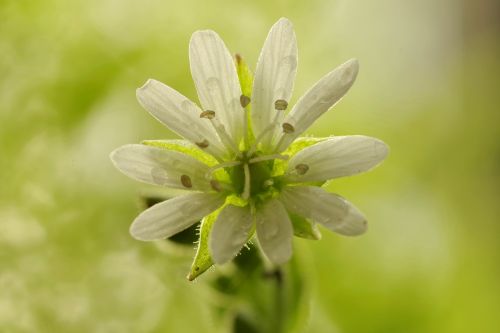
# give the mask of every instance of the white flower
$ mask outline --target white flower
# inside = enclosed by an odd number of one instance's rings
[[[295,34],[289,20],[282,18],[271,28],[259,57],[252,86],[250,71],[238,56],[236,65],[223,42],[215,32],[207,30],[193,33],[189,47],[190,65],[201,107],[166,85],[151,79],[136,92],[141,105],[168,128],[187,140],[147,141],[118,148],[110,156],[117,168],[130,177],[146,183],[186,190],[190,193],[157,204],[141,213],[132,224],[130,232],[136,239],[149,241],[167,238],[202,220],[202,233],[197,257],[204,256],[209,258],[208,267],[195,267],[202,272],[213,263],[221,264],[231,260],[251,238],[256,231],[258,244],[271,262],[281,265],[291,257],[293,234],[310,238],[320,238],[316,223],[343,235],[360,235],[366,230],[366,220],[361,212],[342,197],[327,192],[320,187],[328,180],[368,171],[378,165],[387,156],[388,148],[381,140],[360,135],[323,138],[298,138],[310,125],[343,97],[355,80],[358,70],[358,60],[349,60],[326,75],[298,100],[295,106],[287,113],[297,67],[297,51]]]

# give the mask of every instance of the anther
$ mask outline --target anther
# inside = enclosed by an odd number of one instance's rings
[[[186,175],[182,175],[181,178],[181,182],[183,186],[187,188],[191,188],[192,186],[192,182],[190,177]]]
[[[250,104],[251,99],[247,96],[242,94],[240,97],[240,103],[243,108],[244,108]]]
[[[203,141],[194,143],[199,147],[202,148],[207,148],[209,145],[209,141],[205,139]]]
[[[279,99],[275,101],[274,106],[276,110],[281,111],[286,110],[288,106],[288,102],[282,99]]]
[[[293,126],[289,123],[283,123],[282,126],[283,132],[289,134],[289,133],[293,133],[295,130]]]
[[[215,116],[215,111],[209,110],[207,110],[200,113],[200,118],[213,119]]]
[[[217,191],[215,192],[220,192],[222,191],[222,187],[221,185],[217,180],[213,179],[210,182],[210,184],[213,190]]]
[[[297,164],[295,167],[296,170],[298,175],[304,175],[309,170],[309,166],[305,164]]]
[[[263,186],[264,188],[268,188],[272,186],[274,183],[273,179],[266,179],[268,180],[264,181]]]
[[[240,54],[236,53],[235,55],[236,61],[238,65],[242,62],[242,58]]]

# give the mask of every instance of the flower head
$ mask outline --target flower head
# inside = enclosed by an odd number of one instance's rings
[[[298,137],[317,119],[343,97],[355,80],[358,70],[358,60],[351,59],[324,76],[291,107],[289,103],[297,67],[297,49],[295,36],[291,22],[282,17],[270,30],[258,60],[254,77],[241,57],[237,56],[235,62],[221,39],[215,32],[207,30],[194,32],[189,45],[190,65],[201,107],[163,83],[150,79],[136,93],[141,105],[162,123],[186,140],[152,140],[120,147],[110,154],[112,161],[119,170],[134,179],[151,184],[186,190],[187,194],[159,203],[141,213],[133,222],[130,231],[134,238],[147,241],[167,238],[202,220],[197,254],[189,277],[194,278],[213,264],[221,264],[230,261],[255,234],[258,244],[268,259],[275,264],[282,264],[291,257],[293,235],[315,239],[321,237],[315,224],[320,224],[335,232],[350,236],[362,234],[366,229],[366,219],[357,208],[340,196],[326,191],[321,187],[328,180],[367,171],[378,165],[387,156],[388,148],[381,140],[364,136],[336,136],[324,138]]]

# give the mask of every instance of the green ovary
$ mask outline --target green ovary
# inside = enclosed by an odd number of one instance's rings
[[[249,200],[259,201],[273,194],[276,190],[272,185],[274,181],[272,174],[274,160],[269,160],[248,164],[250,175],[250,196]],[[244,192],[245,182],[244,164],[248,161],[244,159],[240,165],[232,167],[226,169],[230,177],[231,182],[234,188],[234,194],[240,195]],[[269,183],[269,179],[273,181],[272,183]]]

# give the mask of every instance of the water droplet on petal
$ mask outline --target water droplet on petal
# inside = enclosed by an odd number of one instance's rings
[[[194,104],[190,101],[186,99],[187,100],[182,101],[180,107],[180,109],[184,112],[192,112],[192,110],[196,110],[196,108]]]
[[[187,216],[192,214],[193,210],[193,206],[191,202],[185,202],[181,204],[179,208],[179,211],[182,216]]]
[[[266,240],[270,240],[274,238],[278,235],[279,229],[277,225],[273,223],[271,224],[270,224],[266,227],[264,237]]]
[[[163,168],[157,167],[153,167],[151,170],[151,176],[155,184],[162,185],[167,181],[167,177],[168,177],[167,173]]]
[[[217,94],[221,92],[220,82],[218,78],[214,77],[209,77],[205,82],[206,87],[210,94]]]
[[[282,66],[288,66],[290,71],[295,69],[297,66],[297,60],[295,56],[290,55],[281,59],[280,63],[280,67]]]

